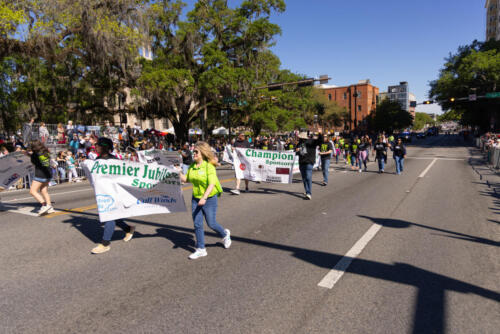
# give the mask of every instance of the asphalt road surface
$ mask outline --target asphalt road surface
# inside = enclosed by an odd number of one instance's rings
[[[228,192],[234,185],[234,173],[228,168],[218,170],[225,192],[219,202],[218,222],[231,230],[233,243],[230,249],[224,249],[220,239],[211,231],[206,231],[208,256],[194,261],[187,258],[194,249],[194,235],[190,213],[145,216],[127,220],[138,227],[132,242],[122,242],[123,232],[117,228],[109,253],[91,256],[90,251],[102,237],[102,227],[98,221],[93,193],[88,183],[50,187],[57,212],[42,219],[33,215],[34,201],[26,192],[1,192],[2,210],[0,214],[0,333],[499,333],[500,323],[499,199],[473,167],[482,164],[478,152],[457,136],[437,136],[415,142],[409,148],[402,176],[395,175],[392,158],[384,174],[378,174],[373,162],[366,173],[352,172],[341,163],[333,166],[329,186],[321,187],[321,172],[314,172],[312,201],[303,200],[301,180],[289,185],[250,183],[250,192],[236,197]],[[184,186],[185,200],[190,203],[191,189]]]

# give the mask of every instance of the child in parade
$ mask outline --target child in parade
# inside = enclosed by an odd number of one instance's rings
[[[48,192],[48,186],[52,176],[50,165],[50,153],[47,147],[41,142],[37,140],[31,143],[31,156],[30,154],[31,161],[35,167],[35,174],[30,189],[30,194],[42,205],[38,213],[39,216],[55,212],[52,206],[51,199]]]
[[[190,182],[193,186],[192,209],[192,215],[196,239],[196,250],[189,257],[189,259],[197,259],[201,257],[207,256],[204,239],[203,217],[205,217],[208,226],[222,237],[224,248],[229,248],[231,244],[230,230],[224,228],[216,221],[218,202],[218,198],[222,193],[222,188],[217,177],[215,166],[219,164],[208,143],[204,142],[197,142],[194,147],[193,152],[193,162],[188,169],[186,175],[182,174],[182,170],[179,167],[181,182]]]

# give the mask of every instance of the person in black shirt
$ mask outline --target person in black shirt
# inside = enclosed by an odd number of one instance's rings
[[[357,150],[357,154],[359,162],[359,172],[362,172],[362,165],[364,165],[364,170],[366,173],[367,169],[367,163],[368,151],[369,147],[367,142],[364,136],[361,140],[361,142],[358,146]]]
[[[299,167],[303,182],[305,191],[305,199],[312,200],[312,172],[313,168],[316,158],[316,147],[320,145],[323,141],[322,135],[316,138],[309,138],[306,132],[300,132],[298,138],[299,136],[299,143],[296,149],[296,154],[299,155]]]
[[[238,135],[238,139],[234,142],[232,151],[234,152],[234,148],[250,148],[250,144],[246,138],[245,134],[243,132]],[[240,189],[239,191],[241,180],[237,178],[236,181],[235,189],[231,189],[231,193],[236,195],[240,195]],[[249,182],[246,178],[245,181],[245,192],[249,192]],[[237,168],[237,166],[234,167]]]
[[[388,145],[387,144],[383,142],[383,139],[380,135],[377,142],[374,146],[373,153],[375,154],[376,152],[376,159],[378,160],[379,172],[380,173],[384,173],[384,168],[387,161],[387,149]]]
[[[330,161],[333,151],[333,147],[327,136],[324,136],[324,139],[320,146],[320,152],[319,152],[321,159],[321,165],[323,176],[323,186],[326,186],[328,183],[329,169]]]
[[[125,233],[124,241],[127,242],[131,240],[135,231],[135,226],[131,226],[120,220],[116,221],[113,220],[105,222],[103,237],[101,243],[91,250],[91,253],[98,254],[106,252],[110,250],[110,242],[116,226],[117,224]],[[113,149],[113,142],[108,138],[102,137],[97,140],[96,146],[96,150],[98,155],[98,159],[106,160],[111,159],[117,159],[111,153]]]
[[[30,189],[30,194],[42,205],[38,213],[38,217],[46,214],[55,212],[52,206],[50,197],[48,193],[48,185],[52,177],[50,165],[50,153],[47,147],[39,141],[37,140],[32,142],[31,147],[31,161],[35,167],[35,174]]]
[[[181,154],[183,162],[182,161],[182,166],[183,174],[187,174],[187,171],[189,167],[193,162],[193,159],[191,151],[189,150],[189,146],[187,142],[185,145],[184,143],[183,149],[178,152]]]
[[[393,148],[390,149],[393,151],[393,157],[395,161],[397,175],[400,175],[403,170],[403,165],[404,159],[406,156],[406,148],[405,146],[402,142],[402,138],[398,138],[396,143]]]

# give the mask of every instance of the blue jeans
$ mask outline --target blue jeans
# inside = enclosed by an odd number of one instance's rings
[[[299,167],[304,186],[305,192],[310,195],[312,194],[311,189],[312,191],[312,177],[313,165],[311,164],[300,164]]]
[[[383,157],[377,157],[379,169],[379,171],[384,171],[385,163],[385,158]]]
[[[115,228],[116,224],[117,225],[126,232],[130,232],[130,227],[126,223],[121,220],[116,221],[113,220],[105,222],[103,237],[103,241],[105,241],[109,242],[111,239],[113,235]]]
[[[58,167],[59,177],[61,181],[65,180],[66,178],[66,172],[65,168],[61,167]]]
[[[196,248],[204,249],[205,247],[204,239],[203,216],[204,216],[208,226],[222,237],[225,237],[226,234],[223,227],[217,223],[216,218],[218,203],[218,199],[216,195],[207,199],[206,203],[202,206],[198,206],[199,199],[192,197],[192,215],[193,219],[196,238]]]
[[[188,171],[190,165],[184,164],[182,164],[182,171],[184,175],[186,175]]]
[[[396,173],[399,174],[403,171],[403,167],[404,159],[403,157],[395,156],[394,156],[396,167]]]
[[[328,183],[329,170],[330,160],[331,159],[321,159],[321,168],[322,166],[323,177],[324,183]]]

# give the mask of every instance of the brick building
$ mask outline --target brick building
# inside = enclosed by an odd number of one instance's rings
[[[353,130],[360,127],[363,128],[365,125],[364,119],[375,110],[378,102],[379,88],[370,84],[370,80],[362,80],[357,83],[344,87],[326,86],[321,85],[316,88],[322,89],[329,101],[336,101],[339,106],[346,108],[349,114],[349,118],[344,127],[345,130]]]

